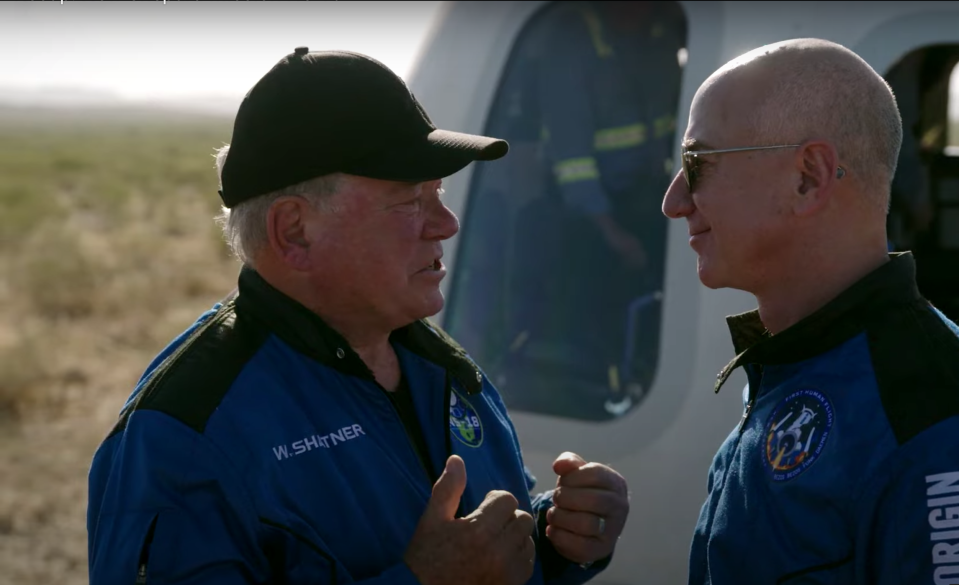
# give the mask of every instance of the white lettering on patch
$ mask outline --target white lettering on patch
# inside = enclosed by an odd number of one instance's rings
[[[927,499],[927,507],[931,509],[927,519],[931,530],[929,539],[933,544],[931,549],[935,585],[954,585],[959,582],[959,472],[953,472],[927,476],[927,496],[946,496]]]
[[[314,449],[328,449],[338,445],[366,435],[361,426],[357,424],[352,424],[325,435],[311,435],[295,441],[288,445],[280,445],[273,447],[273,452],[276,458],[281,461],[310,451]]]

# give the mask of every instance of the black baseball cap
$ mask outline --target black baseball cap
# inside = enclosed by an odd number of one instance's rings
[[[504,140],[437,129],[401,78],[381,63],[365,55],[346,51],[309,52],[308,47],[297,47],[293,53],[283,58],[255,84],[242,101],[235,119],[231,143],[221,174],[222,187],[220,194],[225,206],[232,207],[244,200],[329,173],[339,172],[379,179],[409,182],[429,181],[449,176],[476,160],[495,160],[507,154],[508,144]]]

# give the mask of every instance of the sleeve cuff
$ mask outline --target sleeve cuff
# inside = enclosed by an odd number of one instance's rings
[[[604,558],[591,563],[586,563],[578,565],[580,569],[586,571],[590,571],[596,573],[600,572],[608,566],[612,559],[613,553]]]

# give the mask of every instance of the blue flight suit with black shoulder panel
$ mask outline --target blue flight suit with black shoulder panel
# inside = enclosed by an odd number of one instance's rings
[[[708,475],[707,494],[692,541],[689,585],[815,584],[828,585],[951,585],[959,583],[959,329],[919,294],[915,281],[915,263],[910,253],[893,253],[888,261],[815,313],[779,334],[769,336],[755,311],[728,318],[737,356],[720,374],[717,391],[735,367],[744,366],[748,379],[745,416],[716,455]]]
[[[417,579],[401,560],[429,499],[435,476],[454,452],[465,460],[468,482],[461,503],[461,515],[474,510],[490,490],[508,490],[537,520],[537,564],[530,584],[581,584],[608,566],[608,558],[585,569],[560,557],[544,535],[546,510],[551,506],[551,491],[530,499],[533,480],[524,466],[516,433],[498,393],[460,347],[425,319],[398,330],[391,336],[425,444],[421,459],[398,410],[356,353],[313,313],[273,288],[249,267],[242,268],[238,292],[206,313],[154,360],[128,402],[116,426],[96,452],[89,478],[88,530],[90,585],[133,583],[182,584],[417,584]]]

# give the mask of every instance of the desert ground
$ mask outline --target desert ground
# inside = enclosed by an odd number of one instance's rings
[[[91,459],[146,365],[174,336],[234,287],[239,265],[228,250],[213,219],[219,208],[213,150],[229,141],[232,124],[228,119],[158,112],[0,109],[0,585],[87,584],[87,476]]]

